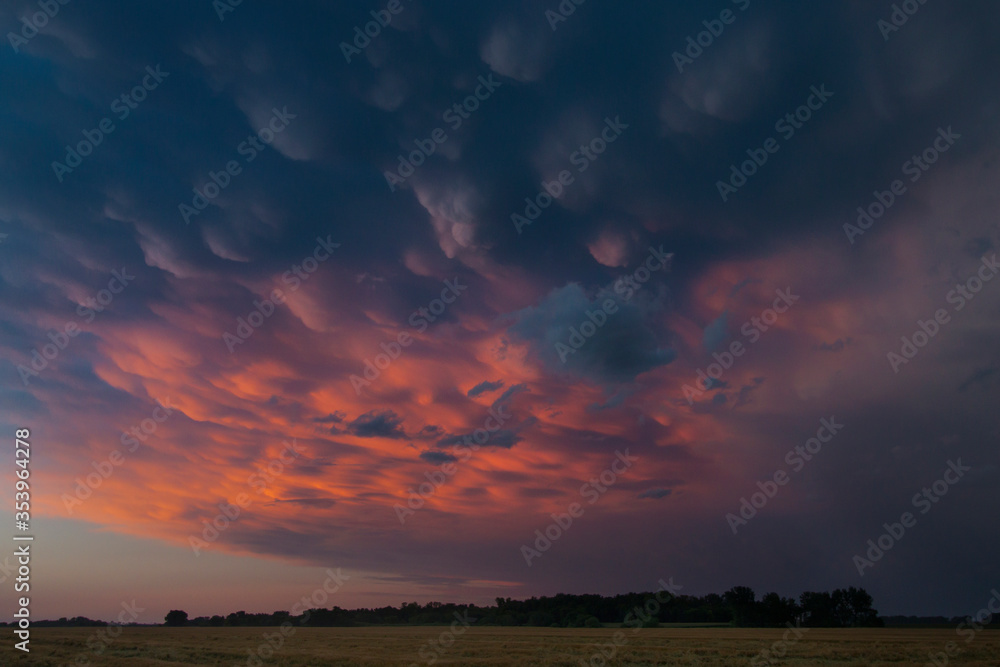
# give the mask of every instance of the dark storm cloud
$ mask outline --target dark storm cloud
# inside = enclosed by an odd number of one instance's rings
[[[294,504],[313,507],[324,508],[333,507],[336,503],[336,499],[324,498],[300,498],[296,499],[280,499],[276,502]]]
[[[530,391],[526,384],[518,384],[510,387],[503,392],[492,404],[492,408],[496,409],[509,403],[513,397],[522,392]]]
[[[454,462],[458,459],[452,455],[442,452],[430,450],[421,452],[419,456],[420,459],[433,464],[441,464],[450,462]]]
[[[838,352],[844,349],[850,342],[850,338],[846,341],[842,339],[838,339],[832,343],[823,342],[816,348],[821,351],[832,352]]]
[[[376,410],[361,415],[348,425],[348,431],[359,437],[370,438],[377,437],[397,439],[404,439],[408,437],[402,427],[403,418],[390,409]]]
[[[444,434],[444,430],[439,425],[426,425],[413,437],[417,439],[434,439],[439,437]]]
[[[497,382],[484,381],[470,389],[466,394],[470,397],[476,397],[483,393],[495,391],[503,386],[504,382],[502,380]]]
[[[636,498],[643,499],[661,499],[667,497],[672,493],[672,489],[660,488],[651,488],[640,493]]]
[[[387,271],[406,248],[433,250],[417,225],[388,227],[390,219],[434,217],[451,244],[454,225],[468,223],[475,243],[492,243],[499,259],[527,266],[543,280],[595,272],[586,245],[612,214],[643,235],[638,220],[667,213],[684,224],[699,210],[700,240],[678,238],[677,253],[697,261],[711,253],[752,252],[755,244],[794,222],[800,233],[805,202],[834,203],[842,192],[861,197],[895,170],[887,168],[922,145],[927,118],[940,117],[971,130],[977,121],[947,103],[916,97],[910,48],[922,36],[925,48],[943,50],[945,36],[915,23],[895,39],[888,59],[844,47],[873,29],[876,10],[852,13],[826,6],[770,8],[756,3],[686,72],[678,74],[670,56],[713,7],[672,3],[641,10],[641,20],[627,21],[619,10],[595,5],[580,11],[554,35],[536,10],[489,5],[453,12],[436,3],[403,15],[409,31],[387,30],[354,63],[344,63],[333,28],[361,20],[351,8],[296,2],[276,7],[243,5],[222,23],[206,3],[184,2],[153,8],[66,7],[53,23],[56,35],[41,34],[21,53],[3,52],[8,86],[23,91],[7,107],[6,127],[21,128],[0,149],[25,167],[3,189],[16,229],[39,216],[81,242],[84,225],[91,240],[130,245],[97,210],[136,228],[132,241],[156,249],[157,263],[185,271],[246,277],[283,271],[307,252],[310,238],[331,232],[354,249],[337,260],[355,269]],[[539,164],[569,165],[568,158],[608,113],[633,121],[632,133],[662,137],[659,141],[629,143],[627,135],[591,169],[620,172],[615,188],[592,193],[583,173],[565,208],[552,206],[522,239],[514,233],[508,215],[539,188]],[[774,120],[801,104],[810,85],[828,81],[839,116],[817,116],[724,208],[713,186],[743,152],[773,133]],[[244,170],[206,211],[184,226],[176,207],[237,154],[236,147],[264,121],[275,105],[299,113],[284,136],[288,143],[270,148]],[[50,163],[109,111],[109,102],[141,81],[144,66],[162,63],[170,75],[95,151],[61,186],[52,176]],[[726,71],[742,47],[770,67],[753,76],[787,85],[765,87],[747,100],[739,117],[721,117],[703,100],[743,94]],[[414,186],[389,195],[383,174],[437,126],[446,129],[449,140],[411,179]],[[444,111],[464,99],[491,65],[505,84],[455,131],[443,118]],[[829,156],[775,215],[770,198],[812,152]],[[435,208],[431,194],[458,178],[469,195],[467,215]],[[407,281],[397,281],[392,307],[400,321],[421,301]],[[989,21],[969,23],[951,15],[971,41],[989,34]],[[970,76],[955,59],[945,61],[957,91]],[[71,54],[89,53],[121,65],[97,70]],[[745,232],[741,250],[726,239],[733,218]],[[859,111],[875,97],[885,110],[884,120]],[[573,91],[580,71],[589,71],[587,97]],[[428,32],[451,36],[435,47],[415,38]],[[845,140],[834,117],[857,119]],[[558,240],[567,251],[554,260],[544,251]],[[827,29],[824,39],[807,39],[809,25]],[[271,48],[288,38],[299,46],[296,50]],[[73,80],[73,105],[60,91]],[[633,201],[646,201],[647,211],[634,211]],[[50,62],[37,77],[32,63]],[[696,121],[700,131],[676,131]],[[614,110],[595,100],[616,100]],[[601,210],[586,210],[600,196]],[[900,120],[902,107],[917,110]],[[768,234],[754,227],[766,219]],[[829,213],[849,214],[837,205]],[[545,73],[544,85],[532,73]]]
[[[324,417],[317,417],[312,420],[318,423],[342,423],[345,418],[347,414],[341,411],[337,411],[328,415]]]
[[[615,296],[605,291],[591,300],[579,285],[572,283],[561,289],[554,290],[539,303],[514,314],[515,323],[509,330],[516,340],[528,343],[532,352],[552,373],[574,375],[601,383],[627,382],[644,372],[669,363],[676,357],[675,352],[661,345],[651,323],[658,309],[655,305],[645,305],[639,301],[619,304],[617,312],[603,314],[602,303]],[[599,312],[604,315],[604,323],[588,338],[584,338],[581,327],[586,323],[593,324],[587,312]]]
[[[723,312],[718,318],[705,328],[703,339],[703,344],[706,350],[713,351],[728,338],[728,312]]]

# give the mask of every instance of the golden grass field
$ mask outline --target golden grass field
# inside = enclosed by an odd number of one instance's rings
[[[99,656],[87,648],[88,638],[94,645],[97,629],[33,629],[30,656],[14,650],[9,636],[0,654],[1,665],[177,667],[192,665],[248,665],[249,650],[262,645],[264,634],[273,634],[278,628],[124,628]],[[969,644],[952,629],[811,629],[789,647],[784,658],[773,660],[774,665],[900,666],[929,664],[929,653],[943,651],[947,642],[956,642],[963,650],[949,665],[1000,666],[1000,632],[984,630]],[[448,627],[298,628],[263,665],[278,667],[364,666],[373,667],[428,665],[427,643],[437,640]],[[601,645],[610,642],[617,629],[574,629],[471,627],[440,655],[434,665],[513,666],[578,666],[587,663]],[[682,628],[624,629],[626,642],[605,665],[612,666],[696,665],[749,666],[757,653],[782,639],[783,629]]]

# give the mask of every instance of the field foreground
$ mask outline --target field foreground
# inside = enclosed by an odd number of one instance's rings
[[[408,667],[423,665],[531,666],[596,666],[713,665],[767,665],[767,661],[751,661],[764,650],[777,649],[770,664],[795,666],[814,665],[928,665],[932,655],[944,652],[949,641],[962,650],[946,664],[1000,666],[1000,632],[985,630],[968,643],[952,629],[808,629],[798,641],[789,633],[787,645],[781,641],[787,631],[779,629],[689,628],[622,629],[614,654],[611,648],[616,629],[573,629],[472,627],[456,637],[447,626],[374,628],[286,628],[287,636],[280,637],[280,628],[123,628],[118,637],[109,639],[102,628],[44,629],[33,630],[30,656],[13,649],[10,637],[0,652],[0,664],[60,666],[64,665],[137,667],[201,665],[240,665],[284,667],[358,666],[373,667]],[[269,651],[268,637],[277,650]],[[604,663],[600,657],[602,649],[608,657]]]

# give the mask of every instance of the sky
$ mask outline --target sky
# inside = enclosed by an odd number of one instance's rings
[[[980,608],[999,584],[997,531],[1000,284],[997,275],[999,15],[985,1],[909,3],[895,15],[891,3],[605,2],[409,0],[349,3],[182,0],[166,3],[68,2],[49,18],[34,1],[0,6],[0,166],[0,432],[29,429],[33,617],[115,618],[124,601],[144,608],[138,622],[159,622],[170,608],[201,615],[288,609],[338,571],[347,578],[325,606],[358,607],[433,600],[486,603],[498,597],[656,590],[661,578],[696,596],[746,584],[761,594],[864,586],[882,614],[968,614]],[[5,457],[3,522],[14,530],[15,462]]]

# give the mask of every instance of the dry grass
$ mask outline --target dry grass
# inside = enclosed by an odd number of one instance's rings
[[[30,657],[13,649],[10,637],[0,651],[0,665],[87,665],[79,657],[95,666],[139,667],[201,665],[248,665],[249,650],[256,649],[277,628],[126,628],[99,656],[87,649],[87,640],[95,637],[95,629],[34,629]],[[952,630],[872,629],[847,630],[811,629],[798,642],[789,646],[785,657],[771,664],[802,667],[806,665],[867,666],[927,665],[930,653],[943,651],[947,642],[957,642],[963,653],[948,664],[985,666],[1000,666],[1000,631],[983,631],[969,645]],[[271,667],[406,667],[429,664],[418,652],[440,636],[446,627],[386,628],[299,628],[264,665]],[[600,644],[610,641],[615,629],[472,628],[447,648],[434,665],[477,666],[533,665],[577,667],[592,657]],[[624,630],[627,641],[606,664],[610,666],[699,665],[749,666],[753,657],[782,638],[783,630],[712,628],[657,628],[638,631]]]

